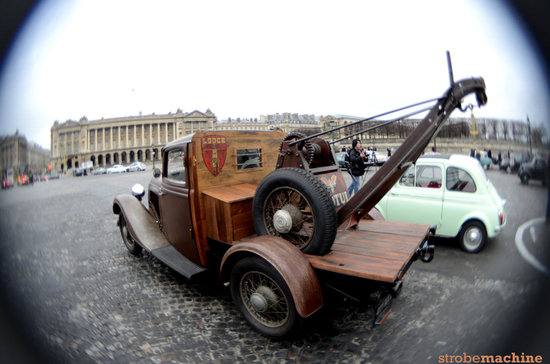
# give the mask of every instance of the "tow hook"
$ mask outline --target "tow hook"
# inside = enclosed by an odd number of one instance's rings
[[[425,240],[422,244],[417,250],[416,252],[416,256],[419,257],[422,262],[427,263],[431,262],[433,260],[435,252],[435,248],[433,245],[429,245],[427,240]]]

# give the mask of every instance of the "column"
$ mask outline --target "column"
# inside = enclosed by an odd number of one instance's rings
[[[169,123],[165,122],[164,124],[165,130],[165,135],[164,144],[168,143],[168,127]]]
[[[128,135],[129,127],[127,124],[125,127],[125,147],[128,147]]]
[[[142,123],[141,126],[141,145],[143,146],[147,145],[145,143],[145,124]]]
[[[136,130],[137,126],[135,123],[133,126],[133,145],[134,147],[137,146],[137,142],[136,137],[137,139],[137,134]]]
[[[71,130],[70,135],[71,154],[74,154],[74,131],[73,133]]]
[[[102,150],[104,151],[106,150],[105,141],[105,136],[106,128],[102,128]]]
[[[161,145],[160,136],[160,125],[162,124],[158,123],[157,124],[157,145]]]

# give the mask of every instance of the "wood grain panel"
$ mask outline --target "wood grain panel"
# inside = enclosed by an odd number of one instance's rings
[[[358,228],[339,232],[330,252],[324,256],[307,255],[308,259],[314,268],[390,283],[395,281],[402,270],[412,258],[416,250],[423,241],[429,230],[429,226],[413,224],[392,222],[377,220],[361,220]]]

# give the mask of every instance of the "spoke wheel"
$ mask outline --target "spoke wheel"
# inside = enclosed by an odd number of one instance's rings
[[[126,221],[122,213],[120,213],[119,218],[119,226],[123,242],[130,253],[137,256],[141,253],[142,247],[137,243],[135,241],[131,236],[128,229]]]
[[[305,170],[294,168],[281,168],[274,171],[264,178],[258,187],[253,202],[253,219],[255,229],[258,235],[268,235],[279,236],[290,242],[303,252],[308,254],[323,255],[329,252],[336,234],[337,224],[336,210],[329,192],[325,185],[316,177]]]
[[[292,336],[299,329],[302,320],[296,312],[295,305],[286,282],[272,265],[259,257],[247,257],[236,263],[232,271],[230,284],[233,298],[240,311],[251,326],[263,334],[275,338],[282,338]]]
[[[315,219],[313,215],[311,205],[307,199],[301,192],[294,188],[288,187],[280,187],[271,192],[265,201],[263,218],[266,229],[269,235],[281,236],[286,240],[290,242],[301,250],[305,249],[311,242],[315,229]]]

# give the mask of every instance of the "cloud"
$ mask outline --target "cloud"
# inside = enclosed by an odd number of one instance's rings
[[[5,66],[0,87],[0,132],[13,132],[17,126],[29,138],[49,148],[49,129],[55,120],[78,119],[86,114],[89,120],[154,112],[160,114],[181,109],[186,111],[211,109],[220,118],[252,117],[275,112],[295,112],[322,115],[332,113],[366,116],[441,95],[449,85],[445,51],[451,50],[456,79],[483,75],[488,87],[489,104],[475,113],[480,116],[523,120],[528,113],[534,123],[548,120],[548,93],[541,64],[513,18],[500,3],[421,1],[417,2],[301,1],[258,2],[254,1],[163,1],[154,3],[137,1],[45,1],[32,17]]]

